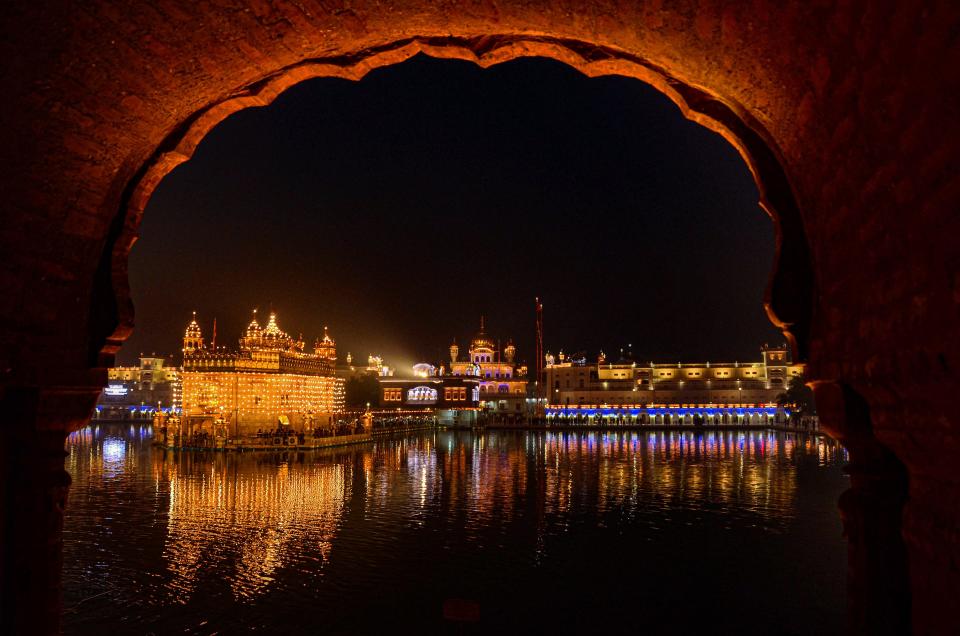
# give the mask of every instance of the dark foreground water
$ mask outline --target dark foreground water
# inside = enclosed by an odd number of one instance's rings
[[[598,633],[827,634],[840,632],[843,624],[845,552],[835,502],[845,486],[842,451],[830,440],[782,433],[433,433],[332,451],[231,455],[170,452],[150,447],[150,429],[100,426],[83,430],[69,438],[68,470],[74,478],[65,525],[65,632],[98,634],[327,633]]]

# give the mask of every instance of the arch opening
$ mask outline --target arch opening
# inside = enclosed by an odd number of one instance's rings
[[[686,415],[682,416],[682,420],[679,420],[675,423],[680,424],[688,424],[692,422],[694,416]],[[673,425],[674,421],[674,416],[667,415],[667,422]],[[144,207],[135,212],[135,214],[140,215],[142,214],[145,207]],[[766,205],[767,209],[769,210],[769,204]],[[797,341],[794,337],[794,345]],[[772,294],[768,294],[769,297],[772,297]],[[782,244],[782,241],[778,241],[778,243]]]
[[[683,116],[721,135],[740,154],[754,178],[760,195],[759,205],[774,222],[775,256],[763,303],[771,322],[783,331],[797,362],[805,362],[808,356],[808,342],[813,313],[814,277],[806,236],[795,195],[771,138],[745,111],[699,88],[689,86],[650,64],[622,52],[581,42],[542,38],[493,36],[476,39],[439,38],[413,38],[366,50],[350,57],[308,61],[277,71],[194,114],[171,132],[123,190],[122,208],[114,218],[95,278],[91,308],[91,364],[109,367],[133,326],[133,308],[129,293],[128,260],[148,200],[164,176],[192,156],[201,140],[226,117],[243,109],[268,105],[286,90],[307,79],[330,77],[359,80],[374,69],[399,63],[419,54],[437,58],[466,60],[485,68],[520,58],[541,57],[564,63],[589,77],[616,75],[637,79],[655,88],[678,106]]]

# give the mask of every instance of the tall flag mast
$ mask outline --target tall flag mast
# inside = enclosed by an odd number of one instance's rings
[[[536,376],[535,380],[536,392],[536,415],[539,417],[543,415],[543,410],[545,405],[543,400],[545,393],[543,367],[545,358],[544,353],[543,330],[543,306],[538,296],[535,299],[536,323]]]

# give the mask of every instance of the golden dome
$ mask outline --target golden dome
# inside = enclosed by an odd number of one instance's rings
[[[494,344],[486,335],[484,327],[484,317],[481,315],[480,329],[476,334],[471,342],[470,350],[479,350],[481,349],[493,351],[494,347]]]
[[[322,339],[318,339],[315,343],[314,349],[316,354],[332,361],[336,360],[336,354],[335,341],[329,336],[328,329],[325,325],[324,330],[324,335]]]
[[[200,327],[196,320],[196,313],[194,310],[192,319],[185,331],[185,338],[192,339],[200,338],[202,336]]]
[[[328,345],[335,345],[335,341],[331,338],[328,332],[328,327],[324,325],[324,335],[322,340],[323,344]]]
[[[245,334],[247,338],[256,338],[260,337],[262,330],[256,318],[257,310],[253,310],[253,319],[249,324],[246,330],[246,334]]]
[[[271,312],[268,320],[268,324],[264,328],[262,333],[263,337],[278,340],[289,339],[289,336],[279,328],[276,319],[276,312]]]

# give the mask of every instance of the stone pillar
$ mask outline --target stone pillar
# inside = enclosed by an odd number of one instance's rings
[[[904,537],[907,543],[910,565],[910,575],[914,597],[912,629],[915,635],[956,634],[960,620],[957,615],[957,601],[960,596],[960,509],[960,488],[955,480],[943,479],[940,475],[915,475],[911,473],[911,496],[904,514]]]
[[[852,486],[840,496],[839,505],[844,534],[848,541],[848,634],[905,634],[910,632],[911,608],[906,549],[902,533],[902,516],[908,490],[907,471],[902,463],[874,437],[867,403],[848,386],[835,383],[819,382],[814,385],[817,408],[823,428],[842,443],[851,457],[847,469]]]
[[[61,615],[62,529],[70,478],[64,467],[66,434],[88,422],[100,388],[67,388],[9,387],[4,389],[0,403],[4,419],[0,427],[0,474],[2,478],[0,496],[3,518],[0,537],[0,632],[8,634],[54,634],[59,632]]]

